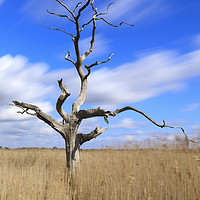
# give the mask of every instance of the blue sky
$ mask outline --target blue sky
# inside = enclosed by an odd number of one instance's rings
[[[101,22],[97,23],[97,30],[93,53],[87,58],[86,63],[90,64],[96,61],[106,60],[110,54],[115,53],[110,62],[95,67],[89,79],[88,93],[86,101],[81,109],[95,108],[99,106],[106,109],[113,110],[129,105],[141,110],[160,124],[164,120],[170,125],[184,127],[190,138],[196,138],[200,132],[200,96],[199,92],[200,84],[200,28],[199,24],[200,16],[199,8],[200,4],[199,0],[176,0],[172,1],[160,0],[118,0],[110,8],[110,12],[105,18],[115,25],[123,21],[134,24],[134,27],[123,25],[119,28],[111,27]],[[53,27],[60,28],[73,33],[75,29],[68,20],[47,14],[46,9],[62,14],[67,12],[54,0],[34,0],[14,1],[0,0],[0,86],[0,145],[11,147],[51,147],[55,146],[63,147],[64,143],[60,135],[38,119],[31,116],[17,114],[18,109],[8,105],[13,99],[37,105],[45,112],[51,115],[56,119],[62,121],[55,111],[55,104],[60,92],[56,81],[62,77],[72,96],[65,103],[64,107],[66,111],[71,112],[71,105],[78,95],[80,82],[73,66],[63,58],[69,50],[73,59],[74,55],[71,37],[59,31],[50,30],[37,23],[40,22]],[[97,126],[108,127],[107,131],[97,138],[84,144],[84,148],[98,148],[106,145],[121,144],[130,141],[138,141],[160,137],[164,137],[172,142],[176,134],[183,134],[178,130],[161,129],[153,125],[140,115],[129,111],[109,120],[110,124],[106,124],[101,117],[83,121],[78,132],[89,133]],[[91,26],[85,29],[81,38],[81,53],[88,49],[91,33]],[[96,0],[94,4],[100,13],[105,11],[109,1]],[[92,16],[88,8],[83,14],[81,23],[87,21]],[[71,8],[76,5],[78,1],[62,1]]]

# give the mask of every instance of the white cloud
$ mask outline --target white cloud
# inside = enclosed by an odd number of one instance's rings
[[[0,6],[3,4],[4,0],[0,0]]]
[[[81,133],[85,133],[87,134],[94,130],[97,126],[100,126],[100,119],[98,118],[89,118],[91,119],[83,120],[79,128],[78,132]]]
[[[130,103],[147,99],[168,91],[178,90],[185,85],[184,81],[189,78],[200,75],[200,50],[179,56],[172,52],[167,52],[153,53],[146,55],[135,61],[112,69],[104,68],[95,71],[89,78],[87,103],[111,105]],[[73,100],[78,95],[80,82],[74,69],[52,71],[48,71],[48,66],[43,63],[30,63],[24,56],[15,56],[7,55],[0,58],[0,125],[1,129],[0,134],[8,134],[12,135],[23,134],[27,131],[36,137],[36,132],[51,133],[51,128],[36,118],[24,115],[16,114],[17,108],[8,105],[13,100],[17,100],[38,105],[43,110],[48,113],[52,111],[54,106],[51,102],[46,100],[49,96],[56,100],[60,92],[55,81],[63,77],[70,92]],[[100,123],[99,119],[92,119],[83,123],[78,131],[88,133],[95,129]],[[111,125],[112,128],[131,128],[138,127],[136,123],[130,119],[126,118],[117,125]],[[72,102],[69,99],[68,103]]]
[[[6,55],[0,58],[0,86],[1,84],[0,93],[0,134],[5,136],[1,138],[0,143],[4,142],[7,146],[13,146],[22,144],[27,144],[24,138],[28,139],[32,138],[36,139],[31,144],[36,146],[40,138],[42,142],[42,136],[55,133],[52,129],[42,122],[35,117],[27,115],[26,114],[22,115],[17,113],[20,109],[16,107],[8,105],[12,103],[13,100],[17,100],[37,105],[46,113],[51,113],[53,109],[52,102],[45,100],[47,96],[55,92],[54,87],[51,83],[51,79],[47,80],[48,76],[46,75],[52,76],[48,71],[48,66],[43,63],[30,63],[26,57],[22,56],[16,56]],[[54,75],[55,79],[59,73],[55,73]],[[9,136],[9,140],[5,139]]]
[[[42,63],[33,64],[29,63],[27,59],[23,56],[19,56],[13,57],[9,55],[6,55],[0,58],[0,83],[2,87],[0,89],[0,105],[2,104],[9,103],[13,100],[16,99],[21,100],[23,96],[23,101],[35,101],[43,97],[48,93],[52,91],[52,87],[43,84],[42,85],[40,80],[47,70],[47,65],[46,65]]]
[[[116,124],[110,125],[110,128],[115,129],[120,129],[118,128],[125,129],[133,129],[137,127],[141,124],[141,125],[143,124],[134,121],[130,118],[125,118],[121,120],[120,121],[120,122]]]
[[[135,23],[137,21],[143,19],[151,17],[149,16],[153,16],[157,15],[162,12],[162,17],[166,8],[166,6],[164,2],[161,0],[156,1],[142,0],[118,0],[116,3],[111,5],[109,11],[110,12],[106,15],[106,19],[113,20],[125,20],[129,22]],[[103,6],[105,11],[106,4],[105,4]],[[103,12],[103,7],[102,10]]]
[[[104,17],[107,19],[112,21],[115,20],[124,20],[135,23],[137,21],[141,19],[149,18],[151,16],[156,16],[160,13],[162,13],[162,17],[163,16],[167,6],[163,0],[150,1],[148,0],[118,0],[118,1],[110,6],[109,13]],[[38,20],[45,19],[50,19],[50,15],[46,13],[46,9],[48,9],[53,12],[56,12],[60,14],[64,14],[68,13],[60,4],[53,0],[45,0],[41,1],[37,0],[30,0],[22,6],[21,11],[24,14]],[[109,2],[105,1],[100,3],[96,1],[95,0],[94,5],[99,8],[98,9],[99,13],[101,12],[105,12]],[[67,2],[63,1],[72,11],[76,5],[76,4],[81,1],[75,0],[71,1]],[[89,10],[86,11],[84,17],[88,17]],[[61,20],[57,18],[52,16],[51,20],[58,20],[56,19]],[[85,3],[84,1],[82,5]]]
[[[133,141],[134,140],[134,136],[132,135],[125,135],[124,140],[126,142]]]
[[[200,106],[200,104],[198,103],[194,103],[192,104],[186,105],[184,109],[180,110],[184,112],[193,111],[199,108]]]
[[[200,34],[196,35],[193,37],[193,45],[198,48],[200,47]]]
[[[87,99],[87,103],[97,103],[120,104],[136,102],[153,97],[168,91],[174,91],[182,89],[185,86],[184,81],[189,78],[200,75],[200,50],[199,50],[179,56],[173,52],[166,51],[145,55],[138,60],[133,62],[127,63],[121,66],[114,68],[110,69],[106,68],[102,68],[94,72],[89,79],[88,94]]]
[[[196,131],[200,131],[200,125],[193,125],[191,128]]]

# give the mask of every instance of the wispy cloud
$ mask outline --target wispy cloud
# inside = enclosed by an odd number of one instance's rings
[[[194,125],[190,128],[193,128],[191,129],[199,132],[200,130],[200,125]]]
[[[143,19],[148,18],[151,16],[154,16],[162,12],[162,16],[167,7],[163,0],[154,1],[144,0],[118,0],[117,2],[110,7],[108,15],[107,14],[106,18],[112,21],[115,20],[127,20],[130,22],[134,23],[139,20]],[[105,7],[107,5],[105,4],[101,7]]]
[[[6,0],[0,0],[0,7],[4,2]]]
[[[13,100],[17,100],[38,105],[43,111],[47,113],[51,113],[53,109],[52,103],[46,100],[46,95],[51,94],[54,90],[52,85],[48,83],[47,85],[45,82],[45,76],[48,70],[48,66],[43,63],[30,63],[26,57],[22,56],[16,56],[6,55],[0,58],[0,86],[1,84],[0,93],[0,128],[1,141],[8,146],[15,146],[26,145],[30,139],[33,139],[29,146],[38,146],[43,145],[42,143],[43,139],[45,139],[44,135],[55,134],[55,137],[58,137],[54,130],[49,127],[45,124],[37,119],[28,115],[22,115],[18,114],[19,108],[14,107],[9,105]]]
[[[196,76],[200,76],[200,49],[180,56],[173,52],[168,51],[164,51],[156,53],[151,53],[148,55],[142,57],[138,60],[133,62],[123,64],[123,65],[112,69],[104,68],[98,70],[93,73],[89,80],[90,82],[88,90],[87,103],[103,103],[108,104],[112,103],[119,104],[136,102],[156,96],[169,91],[174,91],[182,89],[186,85],[185,80],[192,77]]]
[[[184,112],[193,111],[199,108],[200,108],[200,103],[195,103],[187,105],[186,105],[184,109],[180,110]]]
[[[143,126],[148,124],[146,123],[142,123],[133,121],[131,118],[125,118],[121,120],[116,124],[110,125],[110,128],[115,129],[121,129],[119,128],[124,129],[133,129],[138,127],[139,126]]]
[[[131,103],[150,98],[168,91],[180,90],[184,85],[186,79],[195,76],[200,76],[200,50],[179,56],[172,52],[166,52],[152,53],[142,57],[136,61],[111,69],[106,68],[102,68],[94,72],[89,79],[87,103],[107,105]],[[54,107],[51,102],[46,99],[51,98],[55,99],[59,96],[60,92],[56,85],[55,81],[62,77],[67,80],[66,84],[72,95],[68,102],[70,104],[73,99],[76,98],[80,90],[79,85],[80,82],[74,69],[52,71],[48,71],[48,66],[43,63],[31,63],[23,56],[16,56],[6,55],[0,58],[0,83],[2,87],[0,89],[0,125],[1,129],[0,134],[6,133],[11,135],[25,131],[30,129],[30,133],[34,134],[39,130],[45,134],[47,125],[39,122],[37,118],[33,129],[33,124],[32,117],[29,116],[16,114],[17,109],[8,105],[13,100],[17,100],[38,105],[47,113],[51,113]],[[138,127],[136,123],[130,119],[126,118],[119,123],[111,125],[112,128],[131,128]],[[90,121],[80,127],[80,131],[89,132],[93,130],[101,122],[96,121]],[[186,110],[191,110],[199,107],[199,104],[195,104]]]
[[[112,21],[115,20],[127,20],[127,18],[129,22],[133,22],[133,23],[141,19],[150,18],[148,17],[157,15],[162,12],[162,16],[167,7],[164,1],[165,0],[159,0],[155,1],[151,0],[119,0],[111,6],[110,7],[108,15],[106,15],[106,19],[108,19]],[[54,12],[63,13],[67,14],[67,12],[60,4],[55,1],[43,0],[44,1],[35,0],[31,0],[26,3],[25,3],[21,9],[21,12],[36,19],[45,19],[49,18],[49,17],[45,11],[48,9]],[[107,9],[108,2],[100,2],[95,1],[94,3],[98,8],[99,12],[103,12]],[[70,1],[66,3],[67,2],[63,1],[72,11],[76,5],[76,4],[81,1],[75,0],[74,1]]]

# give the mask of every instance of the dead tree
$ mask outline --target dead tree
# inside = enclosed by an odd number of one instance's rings
[[[89,65],[85,64],[83,68],[83,62],[92,52],[95,39],[96,25],[97,21],[102,21],[108,25],[115,27],[119,27],[122,25],[135,26],[122,21],[119,25],[115,25],[106,20],[103,16],[107,14],[112,3],[109,4],[105,13],[98,13],[97,9],[94,5],[94,0],[87,0],[83,6],[81,2],[76,5],[73,11],[71,10],[64,4],[60,0],[56,0],[60,5],[66,9],[67,15],[62,15],[57,13],[51,12],[47,10],[48,14],[54,15],[68,19],[68,21],[74,25],[76,29],[76,33],[75,35],[62,29],[52,27],[44,26],[50,29],[62,31],[63,32],[72,38],[76,55],[76,59],[75,61],[70,58],[70,53],[69,51],[65,57],[65,59],[71,63],[76,69],[81,82],[81,87],[79,96],[72,106],[72,110],[71,114],[66,113],[62,108],[62,106],[70,94],[62,79],[58,80],[58,84],[61,90],[61,95],[57,98],[56,109],[57,111],[63,119],[63,123],[60,123],[52,118],[52,117],[46,114],[38,107],[34,105],[17,101],[13,101],[14,105],[22,109],[19,113],[24,114],[34,115],[57,131],[63,138],[65,142],[67,167],[71,173],[79,161],[79,150],[81,145],[86,142],[98,136],[104,132],[107,128],[102,128],[98,127],[89,134],[85,134],[77,133],[79,126],[84,118],[85,119],[96,117],[103,117],[106,123],[108,124],[108,118],[111,116],[115,116],[122,112],[130,110],[138,113],[142,115],[155,125],[159,127],[180,128],[186,137],[187,141],[191,141],[187,137],[183,128],[181,127],[174,127],[166,125],[164,120],[162,126],[154,121],[144,113],[141,111],[129,106],[113,111],[105,111],[99,107],[95,109],[81,110],[80,109],[84,102],[86,97],[87,91],[87,80],[91,73],[91,69],[96,66],[101,64],[106,63],[110,60],[113,54],[109,56],[107,60],[99,62],[97,61]],[[81,34],[85,27],[90,24],[92,25],[92,31],[91,36],[90,47],[82,56],[79,48],[79,43]],[[91,10],[93,13],[90,20],[85,23],[81,25],[80,22],[80,17],[82,13],[88,6],[91,6]]]

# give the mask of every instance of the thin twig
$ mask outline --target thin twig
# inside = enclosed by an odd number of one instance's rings
[[[103,21],[111,26],[115,27],[119,27],[123,24],[129,25],[134,27],[134,25],[133,24],[125,23],[127,22],[122,22],[118,25],[114,25],[109,22],[103,18],[97,18],[94,20],[103,20]]]
[[[107,12],[103,13],[96,14],[98,15],[96,16],[104,15],[108,14],[109,10],[109,7],[116,2],[113,2],[111,3],[107,6]]]
[[[92,21],[93,21],[92,37],[92,38],[90,42],[91,46],[90,44],[90,49],[87,51],[85,53],[82,57],[82,60],[84,60],[93,50],[95,35],[96,28],[96,24],[95,17],[96,19],[97,10],[94,6],[93,3],[90,3],[94,12]]]
[[[73,12],[64,4],[59,0],[56,0],[59,4],[63,6],[73,17],[74,19],[75,17],[75,16]]]
[[[38,23],[44,26],[49,29],[56,30],[63,32],[73,37],[74,38],[76,37],[72,34],[63,30],[63,29],[56,28],[47,26],[39,22]]]
[[[74,23],[75,23],[75,21],[71,19],[68,15],[62,15],[57,13],[51,12],[47,9],[47,12],[50,14],[55,15],[61,17],[65,17],[66,18],[70,21]]]
[[[70,54],[69,50],[67,55],[66,53],[65,59],[69,61],[75,65],[75,63],[72,59],[68,58],[71,54]]]
[[[75,13],[76,9],[83,3],[81,2],[79,2],[76,6],[74,10],[73,9],[73,13]]]

